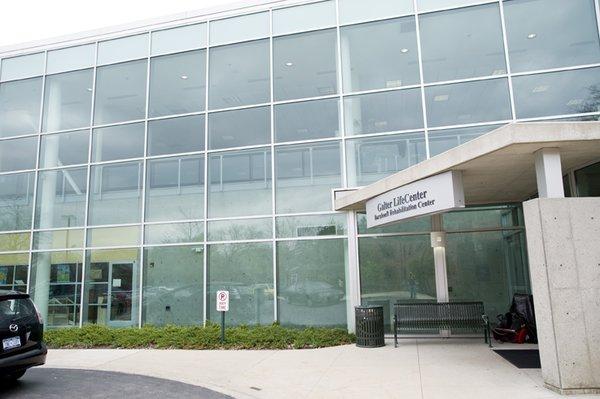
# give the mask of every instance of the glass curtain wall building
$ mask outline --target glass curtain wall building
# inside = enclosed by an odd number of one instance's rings
[[[67,45],[0,52],[0,287],[30,292],[50,328],[96,323],[112,326],[198,324],[217,319],[214,296],[220,288],[232,292],[228,321],[234,324],[266,324],[277,321],[286,326],[347,326],[352,316],[351,286],[356,286],[363,304],[383,304],[388,311],[395,300],[483,300],[490,316],[505,312],[513,293],[530,291],[522,215],[518,204],[498,204],[416,220],[387,228],[367,229],[362,213],[332,211],[332,189],[361,187],[513,121],[600,119],[600,53],[597,0],[376,0],[333,0],[300,3],[259,2],[239,16],[233,11],[132,29],[129,35],[109,33]],[[570,173],[564,179],[571,195],[599,195],[598,164]],[[447,276],[434,269],[429,231],[448,231]],[[448,292],[436,292],[436,279],[448,278]]]

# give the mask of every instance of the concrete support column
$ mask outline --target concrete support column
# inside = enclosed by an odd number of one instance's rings
[[[600,198],[540,198],[524,202],[523,207],[524,211],[532,290],[534,299],[538,337],[543,379],[547,387],[562,394],[591,393],[600,393],[600,246],[598,242],[600,235]]]
[[[360,277],[358,257],[358,245],[356,217],[356,213],[352,211],[347,212],[348,234],[348,245],[347,252],[349,256],[346,269],[346,287],[347,309],[347,323],[349,332],[355,332],[355,315],[354,308],[361,305],[360,288]]]
[[[559,149],[555,148],[544,148],[535,152],[535,166],[538,191],[538,196],[541,198],[564,198],[564,190],[563,186],[561,160]]]
[[[54,204],[56,193],[56,184],[60,171],[55,170],[38,174],[38,206],[36,210],[40,228],[48,228],[54,226]],[[49,296],[49,286],[51,263],[51,253],[43,252],[38,254],[36,260],[34,300],[44,320],[47,320]],[[46,88],[49,92],[49,109],[54,111],[48,115],[47,125],[49,131],[57,130],[60,125],[60,110],[62,105],[61,98],[61,87],[55,84],[51,84]],[[48,164],[53,165],[59,164],[59,137],[55,135],[47,136],[46,145],[44,149],[44,158]]]

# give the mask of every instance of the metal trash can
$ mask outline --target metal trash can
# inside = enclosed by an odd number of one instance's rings
[[[384,335],[384,315],[382,306],[360,306],[355,308],[356,347],[375,348],[385,346]]]

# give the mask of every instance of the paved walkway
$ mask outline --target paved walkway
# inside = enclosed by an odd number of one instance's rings
[[[352,345],[314,350],[212,351],[158,350],[49,350],[47,367],[91,369],[132,373],[173,380],[201,386],[239,398],[275,398],[279,399],[310,398],[371,398],[434,399],[438,398],[533,399],[562,398],[543,387],[540,369],[518,369],[487,348],[480,340],[456,340],[421,339],[402,341],[400,347],[395,349],[390,342],[386,347],[375,349],[361,349]],[[588,395],[581,398],[591,399],[600,397]]]

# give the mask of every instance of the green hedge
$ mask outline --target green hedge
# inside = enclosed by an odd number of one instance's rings
[[[44,333],[45,340],[49,348],[129,348],[194,349],[293,349],[316,348],[349,344],[355,342],[355,336],[342,329],[322,328],[291,329],[282,327],[276,324],[265,326],[242,326],[226,328],[225,343],[220,344],[220,326],[213,324],[209,324],[205,327],[197,326],[171,326],[159,327],[147,326],[140,328],[110,328],[103,326],[90,324],[80,328],[73,328],[49,330]]]

